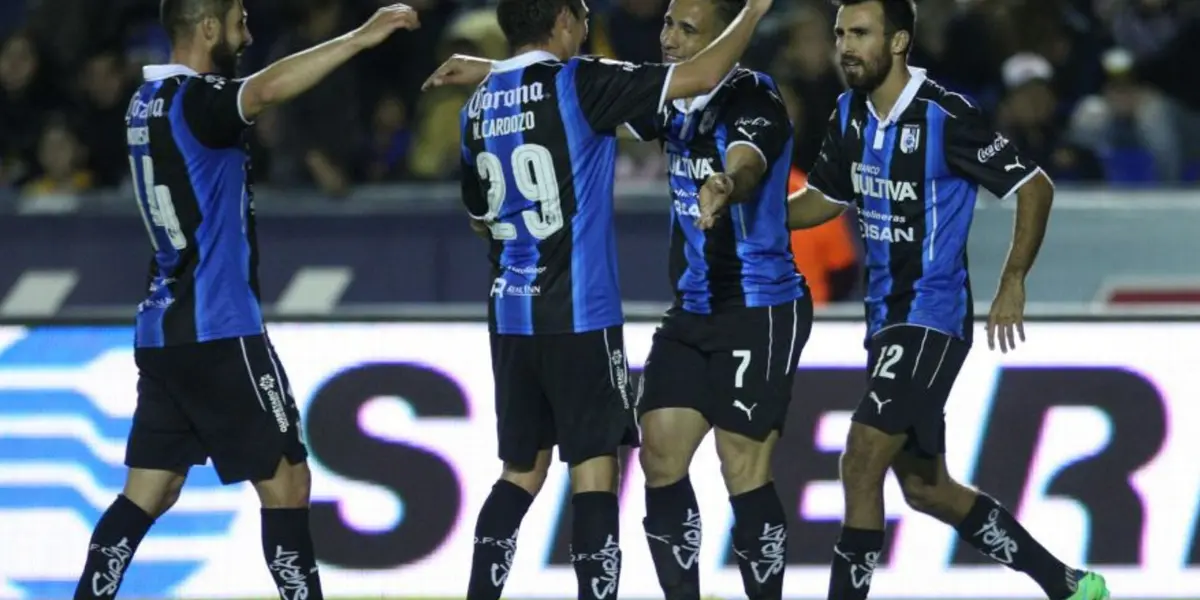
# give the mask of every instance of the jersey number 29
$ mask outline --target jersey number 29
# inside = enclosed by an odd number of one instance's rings
[[[131,155],[130,163],[139,210],[155,251],[160,250],[155,228],[163,228],[171,246],[178,251],[187,247],[188,241],[182,229],[172,201],[170,189],[164,185],[155,185],[154,163],[150,156],[141,156],[141,178],[134,159]]]
[[[510,161],[517,190],[526,200],[536,203],[539,209],[523,210],[521,214],[528,230],[535,239],[544,240],[563,228],[564,221],[561,203],[559,181],[554,167],[552,154],[546,147],[536,144],[523,144],[514,149]],[[497,240],[511,240],[517,238],[518,233],[515,224],[496,221],[508,193],[502,160],[491,152],[482,152],[476,159],[479,176],[490,184],[487,193],[489,226],[493,238]]]

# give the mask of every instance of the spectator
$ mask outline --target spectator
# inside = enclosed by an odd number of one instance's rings
[[[1056,181],[1070,181],[1093,182],[1102,180],[1104,175],[1101,165],[1093,153],[1066,140],[1056,115],[1057,93],[1053,84],[1055,72],[1048,59],[1036,54],[1024,53],[1009,58],[1003,65],[1003,79],[1006,89],[998,111],[998,128],[1016,143],[1023,153],[1033,159]]]
[[[407,176],[407,164],[413,134],[409,126],[408,109],[398,95],[387,93],[379,102],[374,113],[372,136],[371,158],[367,177],[370,182],[383,182],[400,180]]]
[[[91,189],[93,184],[92,174],[86,168],[87,151],[74,132],[68,125],[64,117],[57,116],[49,120],[41,135],[37,152],[41,175],[27,183],[22,190],[22,196],[27,199],[36,199],[49,196],[72,196]]]
[[[46,79],[41,73],[39,56],[32,38],[22,32],[8,38],[0,48],[0,184],[19,184],[32,174],[39,134],[44,110],[55,105],[55,96],[47,90]]]
[[[96,178],[96,185],[104,187],[117,187],[127,176],[129,170],[126,152],[124,116],[132,93],[130,84],[124,77],[124,67],[121,57],[115,52],[107,51],[96,55],[85,62],[80,78],[81,104],[79,112],[86,126],[80,134],[88,150],[90,169]]]
[[[791,92],[790,96],[785,95],[796,131],[793,158],[793,163],[804,169],[810,168],[819,153],[829,116],[836,106],[837,97],[844,89],[834,63],[834,48],[831,22],[824,13],[810,6],[805,6],[791,13],[786,23],[787,41],[770,71]]]
[[[354,168],[360,158],[359,151],[364,138],[360,123],[358,78],[352,67],[335,71],[310,90],[280,109],[281,126],[281,144],[272,160],[272,180],[293,184],[300,183],[315,184],[321,191],[331,196],[340,197],[348,193],[355,177]],[[350,28],[353,23],[338,0],[307,0],[306,11],[300,25],[293,34],[282,39],[273,55],[277,59],[330,39]]]
[[[1145,183],[1153,181],[1179,182],[1183,169],[1182,142],[1177,123],[1177,107],[1162,93],[1139,82],[1134,74],[1132,55],[1120,48],[1105,53],[1104,60],[1107,80],[1101,93],[1087,97],[1080,103],[1071,120],[1071,135],[1081,144],[1101,156],[1110,179],[1120,183]]]

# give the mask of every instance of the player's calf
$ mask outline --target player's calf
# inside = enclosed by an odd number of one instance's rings
[[[551,461],[551,449],[538,451],[532,465],[505,463],[500,479],[495,483],[478,516],[474,532],[474,546],[471,572],[468,587],[467,600],[499,600],[515,557],[519,527],[534,499],[544,484]]]
[[[764,440],[757,440],[734,432],[716,429],[716,443],[723,476],[734,514],[733,543],[745,591],[749,600],[774,600],[782,597],[783,581],[786,565],[787,531],[787,517],[773,483],[770,463],[772,454],[779,437],[778,431],[771,431]]]
[[[295,461],[283,456],[279,462],[273,475],[268,479],[252,482],[261,502],[261,534],[264,557],[281,599],[300,598],[319,600],[323,597],[309,522],[309,503],[311,484],[311,474],[305,460]]]
[[[115,597],[127,569],[139,545],[156,519],[167,511],[177,500],[186,478],[186,471],[180,472],[134,468],[129,470],[123,491],[100,518],[92,534],[84,569],[74,594],[76,600]]]
[[[646,480],[646,516],[643,523],[659,583],[667,600],[696,600],[700,598],[698,561],[701,544],[701,519],[697,500],[688,474],[689,466],[697,448],[710,428],[708,421],[696,410],[675,407],[652,410],[641,416],[643,438],[639,458]]]
[[[886,472],[905,444],[906,436],[891,434],[857,421],[851,424],[846,446],[840,462],[845,504],[845,513],[842,529],[834,550],[835,555],[832,562],[828,598],[840,600],[866,600],[872,576],[881,554],[884,542],[884,513],[883,488]]]
[[[616,492],[619,484],[619,466],[615,454],[586,459],[570,468],[573,514],[571,544],[571,558],[578,582],[577,597],[581,600],[616,599],[622,559],[619,543],[619,504]]]

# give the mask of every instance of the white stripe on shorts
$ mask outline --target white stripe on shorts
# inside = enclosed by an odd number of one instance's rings
[[[244,337],[239,337],[238,340],[240,345],[251,386],[254,391],[262,409],[265,413],[267,410],[259,389],[257,380],[250,363]]]

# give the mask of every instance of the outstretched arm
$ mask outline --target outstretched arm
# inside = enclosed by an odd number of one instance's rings
[[[247,120],[252,120],[265,109],[292,99],[316,85],[334,70],[347,62],[361,51],[378,45],[399,29],[415,29],[419,27],[418,14],[405,4],[394,4],[380,9],[363,25],[357,29],[334,39],[282,59],[246,79],[239,93],[239,107],[242,117]]]

